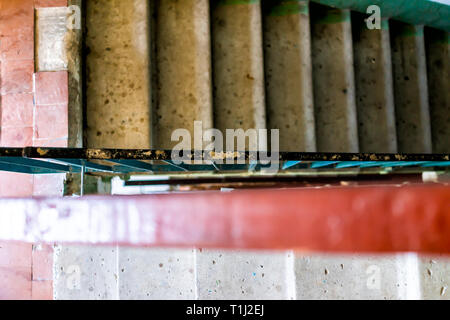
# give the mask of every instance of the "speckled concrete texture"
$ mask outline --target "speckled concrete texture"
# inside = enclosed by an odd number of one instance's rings
[[[238,5],[226,0],[224,1],[215,1],[211,2],[212,18],[213,82],[214,104],[214,127],[224,132],[228,129],[266,129],[263,51],[261,6],[259,1],[240,1]],[[257,146],[249,145],[250,150],[256,150]]]
[[[194,250],[166,249],[140,249],[120,248],[119,255],[119,295],[121,300],[157,300],[162,299],[185,300],[191,300],[196,299],[197,295],[196,288],[196,264]]]
[[[308,2],[304,1],[289,1],[291,2],[271,3],[264,7],[264,44],[268,129],[280,129],[280,151],[303,152],[316,152],[316,144],[311,61],[311,41]]]
[[[429,28],[425,28],[425,34],[427,61],[429,96],[430,112],[432,132],[433,148],[433,152],[438,153],[450,153],[450,90],[443,90],[443,88],[450,88],[450,33]]]
[[[398,144],[398,152],[409,153],[432,153],[430,117],[425,50],[424,39],[423,26],[414,26],[398,22],[390,22],[394,84],[396,116]]]
[[[179,1],[169,0],[167,1],[158,1],[155,6],[156,15],[157,98],[154,121],[156,140],[155,147],[163,149],[170,149],[179,142],[171,142],[171,136],[174,130],[182,128],[190,131],[193,139],[194,135],[194,121],[202,121],[204,131],[213,127],[212,113],[210,24],[209,19],[209,0],[191,0]]]
[[[116,247],[107,248],[64,246],[55,248],[54,281],[54,298],[58,300],[111,300],[118,299],[118,278],[117,257],[118,253]]]
[[[445,256],[436,256],[432,257],[421,257],[420,262],[420,277],[422,292],[422,298],[428,300],[450,300],[450,258]]]
[[[197,252],[197,269],[198,297],[202,300],[229,299],[233,300],[252,299],[272,300],[273,299],[295,299],[294,279],[292,270],[293,264],[289,264],[291,259],[293,262],[293,253],[260,252],[220,251],[202,250]]]
[[[397,152],[397,144],[392,69],[389,25],[387,20],[383,20],[382,29],[378,30],[376,29],[372,30],[368,29],[363,15],[353,13],[352,18],[354,54],[356,93],[356,100],[358,116],[359,142],[361,152],[393,153]]]
[[[312,51],[314,95],[317,139],[318,152],[359,152],[359,147],[355,95],[352,36],[351,27],[350,12],[345,10],[332,9],[310,3],[312,27]]]
[[[336,299],[367,299],[386,300],[416,298],[420,297],[420,288],[413,277],[408,277],[408,272],[418,276],[418,270],[409,270],[405,262],[407,258],[402,256],[392,257],[372,256],[334,256],[316,255],[311,257],[298,256],[295,266],[297,298],[301,300],[317,299],[321,300]]]
[[[150,64],[149,45],[150,41],[148,4],[147,0],[91,0],[86,2],[87,11],[86,22],[86,46],[87,54],[86,61],[87,73],[86,77],[87,123],[86,133],[87,147],[143,148],[150,147],[151,142],[150,131],[151,118],[150,105]]]

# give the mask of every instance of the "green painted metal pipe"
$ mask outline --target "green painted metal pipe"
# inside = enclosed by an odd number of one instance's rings
[[[381,16],[395,19],[416,25],[424,25],[444,30],[450,32],[450,0],[311,0],[315,2],[342,9],[349,9],[365,13],[367,12],[367,8],[372,5],[377,5],[381,8]]]

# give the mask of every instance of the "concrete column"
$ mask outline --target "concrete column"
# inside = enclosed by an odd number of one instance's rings
[[[426,43],[429,96],[432,136],[434,153],[450,153],[450,89],[450,82],[449,78],[450,72],[450,33],[430,28],[426,28],[425,39]]]
[[[313,76],[317,140],[318,152],[359,152],[358,140],[353,61],[353,53],[350,11],[334,9],[311,3],[312,43]]]
[[[280,151],[289,152],[316,152],[316,146],[314,111],[314,103],[312,83],[311,50],[310,22],[309,17],[309,7],[307,1],[301,0],[297,1],[269,1],[264,8],[264,38],[265,64],[268,125],[269,129],[280,129]]]
[[[397,152],[397,144],[392,69],[389,25],[387,20],[382,20],[382,29],[368,29],[364,15],[353,13],[352,19],[356,92],[356,100],[358,116],[359,130],[359,143],[361,152],[374,153],[393,153]]]
[[[262,26],[260,1],[249,0],[245,1],[217,0],[212,2],[212,41],[213,55],[214,111],[215,127],[225,133],[227,129],[266,129],[265,95],[264,90],[264,71],[262,37]],[[254,150],[258,146],[248,146]]]
[[[212,116],[211,59],[210,27],[209,18],[209,0],[188,0],[182,1],[168,0],[157,2],[156,7],[157,88],[157,103],[155,107],[155,120],[156,148],[170,149],[179,142],[171,142],[171,136],[173,131],[180,128],[188,129],[194,138],[194,121],[203,121],[203,129],[212,128],[213,121]]]
[[[419,26],[414,26],[399,22],[391,21],[391,26],[392,57],[393,63],[395,99],[398,144],[399,152],[406,153],[432,153],[431,133],[428,94],[426,62],[423,32],[423,27]]]
[[[87,73],[86,86],[87,104],[86,109],[87,127],[85,133],[88,147],[109,148],[149,148],[151,143],[150,130],[151,119],[150,106],[150,72],[149,49],[150,37],[149,26],[150,22],[148,0],[94,0],[86,2],[86,49],[87,53],[86,60]]]

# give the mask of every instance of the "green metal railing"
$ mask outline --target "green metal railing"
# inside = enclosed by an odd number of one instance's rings
[[[376,5],[380,7],[382,17],[395,19],[415,25],[424,25],[444,30],[450,32],[450,0],[313,0],[313,2],[342,9],[349,9],[365,13],[367,12],[367,8],[372,5]]]
[[[266,156],[249,152],[219,153],[212,155],[211,151],[184,151],[184,160],[189,161],[196,159],[202,160],[200,164],[176,163],[172,158],[171,150],[129,150],[107,149],[30,148],[0,148],[0,171],[34,174],[97,172],[116,174],[139,173],[166,174],[170,172],[192,173],[205,172],[225,173],[230,172],[257,172],[269,168],[272,164],[266,164]],[[358,153],[310,153],[280,152],[277,158],[270,160],[278,166],[280,171],[314,169],[373,169],[381,173],[387,168],[394,169],[406,168],[418,172],[440,170],[448,171],[450,167],[450,154],[380,154]]]

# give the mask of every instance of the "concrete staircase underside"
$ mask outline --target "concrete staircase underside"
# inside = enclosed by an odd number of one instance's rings
[[[171,133],[180,127],[192,131],[194,120],[202,121],[205,128],[231,129],[268,128],[280,129],[281,151],[450,153],[450,100],[449,81],[450,68],[449,33],[384,19],[380,30],[368,30],[361,14],[300,1],[283,2],[186,0],[182,1],[110,0],[89,0],[84,2],[85,22],[85,71],[77,70],[85,76],[85,117],[84,146],[103,148],[172,148]],[[55,298],[60,299],[78,298],[101,299],[318,299],[365,298],[388,299],[425,298],[448,298],[447,287],[450,283],[450,267],[445,259],[401,255],[393,257],[329,256],[306,256],[291,252],[265,253],[196,250],[68,247],[64,246],[55,251]],[[79,137],[73,144],[83,144]]]

